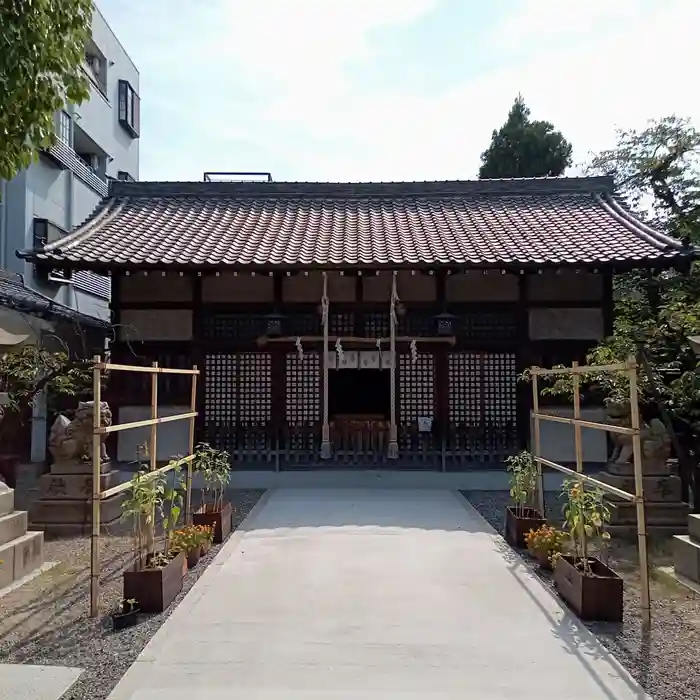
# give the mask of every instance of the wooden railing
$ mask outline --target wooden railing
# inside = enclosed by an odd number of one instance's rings
[[[362,420],[332,421],[331,428],[332,458],[327,460],[320,459],[321,435],[321,423],[287,426],[277,430],[269,426],[253,425],[236,427],[207,425],[205,439],[213,445],[230,453],[233,462],[241,468],[267,470],[340,468],[430,469],[444,471],[461,471],[487,466],[500,467],[505,458],[517,452],[518,447],[515,426],[452,426],[446,431],[420,432],[415,424],[398,426],[399,460],[387,459],[389,424],[383,420]]]

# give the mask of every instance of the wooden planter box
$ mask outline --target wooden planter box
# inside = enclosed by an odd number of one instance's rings
[[[213,542],[218,545],[225,540],[231,532],[232,528],[232,514],[233,510],[231,502],[225,503],[220,511],[213,511],[210,506],[203,505],[200,509],[193,514],[193,523],[196,525],[204,525],[212,528],[214,537]]]
[[[506,541],[512,546],[519,548],[526,548],[525,536],[530,530],[537,529],[547,522],[536,509],[530,508],[522,508],[523,516],[516,515],[515,507],[509,505],[506,510],[505,535]]]
[[[124,571],[124,599],[135,599],[141,612],[148,613],[155,613],[164,612],[183,588],[183,567],[186,566],[185,554],[180,552],[163,568],[145,569],[141,571]]]
[[[612,570],[595,557],[590,559],[592,575],[586,575],[574,565],[574,558],[569,555],[563,555],[557,559],[554,574],[555,587],[560,596],[566,601],[582,620],[621,622],[623,617],[623,580]]]

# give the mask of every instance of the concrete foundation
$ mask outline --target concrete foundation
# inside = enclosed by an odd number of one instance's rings
[[[700,584],[700,514],[692,514],[688,516],[688,534],[674,536],[674,565],[675,573],[680,576],[679,580],[686,579],[693,584]]]
[[[14,509],[14,491],[1,483],[0,488],[0,590],[27,576],[43,565],[43,532],[27,531],[28,517],[27,511],[19,511]]]
[[[30,509],[30,521],[33,527],[43,530],[48,537],[59,537],[90,533],[92,528],[92,506],[91,501],[93,477],[91,464],[82,462],[52,464],[50,473],[40,476],[39,499],[33,503]],[[119,494],[101,501],[100,518],[101,527],[108,527],[116,523],[121,517],[121,503],[124,495]],[[101,464],[100,491],[107,489],[118,483],[118,471],[112,470],[109,461]]]
[[[689,506],[681,501],[681,480],[674,472],[674,462],[669,460],[665,463],[647,463],[643,465],[644,476],[642,482],[645,504],[645,515],[648,534],[652,537],[659,538],[682,534],[687,531],[687,518],[689,511]],[[611,496],[607,499],[612,506],[610,523],[607,529],[614,538],[632,539],[637,536],[637,523],[636,504]],[[634,465],[609,463],[605,471],[598,475],[598,479],[629,493],[635,493]]]

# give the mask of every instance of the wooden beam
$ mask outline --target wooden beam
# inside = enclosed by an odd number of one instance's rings
[[[577,426],[621,434],[634,435],[639,434],[633,428],[611,424],[593,422],[580,419],[566,417],[549,414],[537,413],[533,413],[533,418],[541,420],[545,420]]]
[[[154,374],[178,374],[187,375],[200,374],[199,370],[171,368],[147,366],[135,366],[101,362],[96,367],[101,371],[115,371],[136,372]]]
[[[100,435],[141,427],[146,427],[175,421],[179,420],[190,419],[197,416],[197,412],[187,412],[187,413],[165,416],[154,419],[147,419],[121,424],[115,424],[108,426],[100,427],[95,430],[95,434]]]
[[[411,342],[413,341],[425,343],[444,343],[452,345],[456,345],[456,340],[455,336],[437,336],[433,337],[419,336],[396,336],[395,342]],[[384,338],[370,337],[344,336],[329,336],[329,342],[334,342],[339,339],[345,343],[352,343],[376,345],[377,342],[386,343],[390,341],[389,337]],[[257,341],[259,345],[264,345],[268,343],[296,343],[297,337],[295,336],[272,338],[265,336],[261,336]],[[300,340],[304,343],[323,342],[323,336],[300,336]]]

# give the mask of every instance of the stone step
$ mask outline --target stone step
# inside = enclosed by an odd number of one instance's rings
[[[43,565],[43,532],[30,531],[0,547],[0,588],[4,587],[26,576]]]
[[[645,516],[647,525],[672,525],[679,524],[682,532],[687,532],[687,520],[690,508],[686,503],[645,503]],[[636,505],[629,502],[615,501],[611,511],[610,525],[617,525],[636,524],[637,520],[636,513]]]
[[[682,576],[696,583],[700,583],[700,543],[694,541],[687,535],[678,535],[674,537],[674,567],[676,572]]]
[[[688,534],[692,540],[700,543],[700,514],[690,514],[688,517]]]
[[[23,535],[27,532],[28,522],[27,515],[29,514],[25,511],[14,511],[6,515],[0,516],[0,545],[5,544]]]
[[[52,464],[50,468],[50,474],[55,475],[93,475],[93,468],[91,462],[73,462],[60,462]],[[100,470],[102,474],[108,473],[111,469],[111,463],[109,461],[101,463]]]
[[[643,462],[643,474],[645,477],[660,476],[667,476],[671,474],[673,465],[669,460],[665,463],[656,463]],[[618,464],[613,462],[609,462],[604,469],[612,475],[627,476],[634,476],[634,466],[632,463]]]
[[[0,516],[12,513],[14,509],[14,490],[8,487],[0,482]]]
[[[681,497],[682,485],[679,477],[671,475],[669,476],[647,476],[642,478],[642,483],[645,501],[652,502],[681,502]],[[598,479],[615,487],[633,494],[635,493],[635,480],[634,476],[630,476],[611,474],[604,472],[597,476]]]
[[[667,539],[673,536],[685,534],[687,530],[686,526],[680,522],[675,524],[657,525],[649,525],[646,527],[648,539],[659,540]],[[606,525],[605,530],[610,533],[611,538],[615,540],[636,541],[638,534],[636,524],[625,524],[623,525]]]

